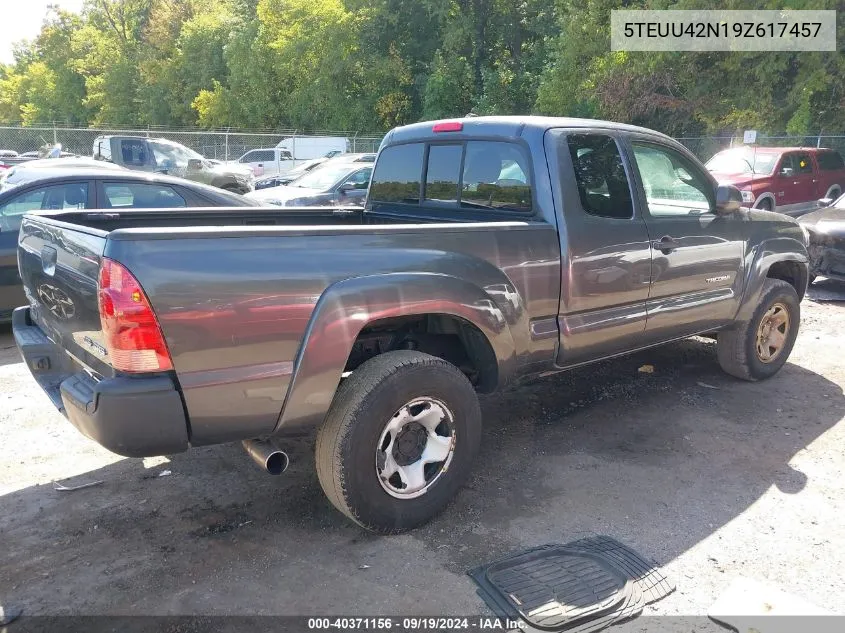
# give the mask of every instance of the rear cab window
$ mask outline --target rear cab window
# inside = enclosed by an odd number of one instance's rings
[[[385,203],[396,203],[434,209],[444,207],[454,210],[526,214],[532,212],[532,194],[528,155],[518,143],[505,141],[469,140],[446,142],[419,142],[390,146],[382,150],[374,171],[369,198],[371,209],[376,210]]]

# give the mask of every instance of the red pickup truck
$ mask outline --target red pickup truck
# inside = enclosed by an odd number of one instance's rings
[[[705,165],[720,184],[731,184],[740,189],[745,207],[776,211],[791,215],[797,215],[818,208],[817,201],[822,198],[836,199],[845,189],[845,164],[841,155],[835,150],[819,148],[767,147],[744,146],[721,151],[713,156]]]

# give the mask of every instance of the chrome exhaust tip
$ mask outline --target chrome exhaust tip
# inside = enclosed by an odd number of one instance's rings
[[[277,448],[269,442],[264,440],[243,440],[243,446],[251,458],[270,475],[280,475],[285,472],[289,464],[289,459],[287,454]]]

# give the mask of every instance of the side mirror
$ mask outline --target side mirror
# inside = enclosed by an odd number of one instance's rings
[[[347,193],[353,191],[355,191],[357,188],[355,184],[350,182],[347,182],[340,186],[339,191],[342,193]]]
[[[730,185],[719,185],[716,190],[716,213],[719,215],[727,215],[736,212],[741,208],[742,200],[742,195],[740,191],[737,187]]]
[[[822,198],[817,201],[817,203],[819,208],[824,208],[829,206],[834,202],[834,198]]]
[[[187,163],[187,169],[193,171],[200,171],[203,167],[203,161],[200,159],[189,159]]]
[[[785,167],[780,170],[780,175],[785,177],[789,177],[793,176],[794,171],[792,167]]]

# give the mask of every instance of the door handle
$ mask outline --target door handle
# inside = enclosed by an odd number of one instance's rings
[[[652,241],[652,247],[656,250],[660,250],[664,254],[668,254],[672,251],[680,247],[679,243],[675,241],[672,237],[668,236],[664,236],[658,241]]]

